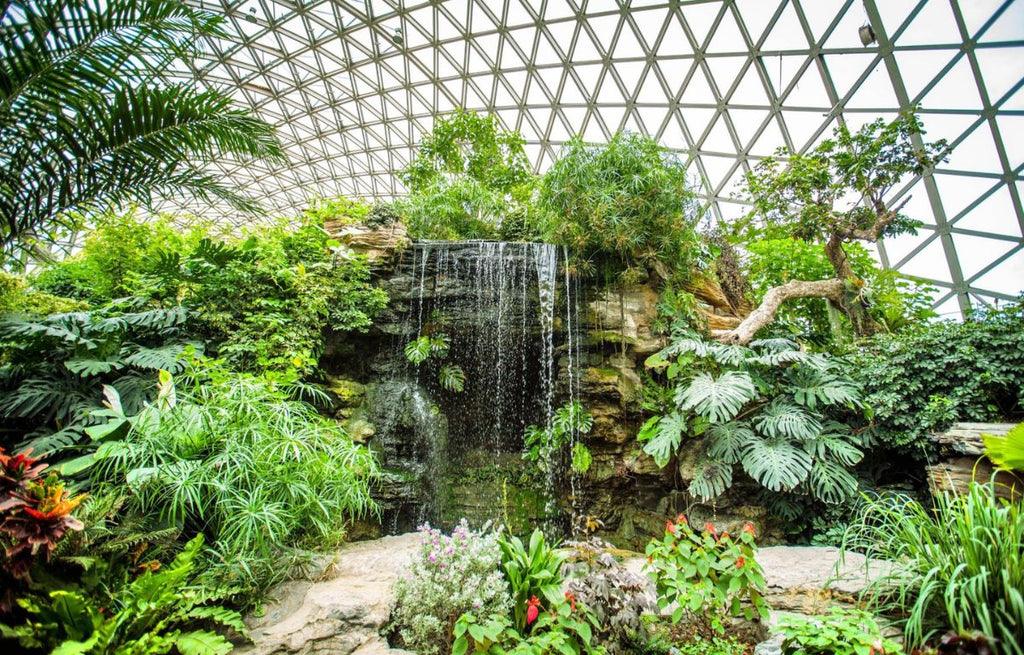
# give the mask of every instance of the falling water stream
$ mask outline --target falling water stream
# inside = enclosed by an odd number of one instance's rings
[[[402,327],[386,353],[395,363],[395,374],[378,389],[377,433],[384,446],[385,466],[400,469],[419,480],[419,490],[424,496],[413,519],[448,526],[461,514],[500,519],[512,503],[525,504],[531,482],[522,457],[524,429],[529,425],[550,426],[558,395],[576,401],[580,390],[579,286],[564,264],[566,252],[550,244],[477,241],[473,242],[423,242],[415,244],[400,273],[409,286]],[[446,335],[451,345],[446,355],[437,354],[418,365],[406,361],[404,346],[421,336],[435,337]],[[441,366],[459,366],[467,378],[462,393],[443,388],[438,376]],[[536,494],[548,494],[542,505],[546,513],[554,512],[552,481],[547,479]]]

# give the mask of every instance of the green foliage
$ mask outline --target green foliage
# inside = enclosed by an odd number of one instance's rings
[[[883,444],[900,448],[926,444],[928,434],[955,421],[987,421],[1010,420],[1024,416],[1024,305],[1017,303],[1005,308],[978,313],[968,321],[933,323],[894,335],[882,335],[864,343],[846,359],[845,371],[864,387],[864,402],[874,409],[874,433]]]
[[[31,251],[37,242],[49,243],[81,222],[80,210],[85,212],[128,201],[150,202],[154,195],[190,194],[202,200],[220,199],[247,211],[257,206],[204,169],[217,156],[230,156],[242,162],[284,157],[271,125],[231,106],[231,98],[225,91],[200,88],[193,82],[173,81],[175,71],[194,58],[198,45],[207,37],[222,38],[221,17],[175,0],[113,1],[100,4],[34,1],[6,4],[1,21],[6,44],[0,56],[0,215],[0,242],[7,257],[19,248]]]
[[[421,139],[416,157],[400,174],[409,191],[409,197],[395,204],[397,212],[406,218],[412,236],[416,238],[441,239],[493,238],[516,228],[527,210],[535,181],[523,148],[524,141],[518,132],[502,130],[496,116],[456,109],[453,113],[436,121],[432,132]]]
[[[432,358],[436,361],[446,358],[450,349],[450,339],[447,334],[442,333],[431,336],[427,335],[421,336],[405,345],[404,352],[407,360],[418,366]],[[459,393],[464,390],[466,379],[465,373],[461,367],[455,364],[446,363],[439,366],[437,373],[438,381],[442,388],[454,392]]]
[[[919,325],[936,315],[930,309],[936,289],[928,285],[881,268],[865,247],[856,242],[845,245],[845,254],[856,276],[865,283],[860,294],[870,302],[870,314],[889,333],[912,325]],[[759,302],[768,289],[793,280],[823,280],[833,278],[836,274],[821,245],[789,237],[769,238],[773,228],[758,232],[747,230],[742,246],[746,252],[745,274],[753,289],[754,300]],[[836,325],[837,312],[831,311],[822,297],[789,300],[779,309],[774,320],[773,330],[819,345],[828,345],[849,329],[848,325]]]
[[[545,428],[532,425],[525,430],[523,458],[529,461],[536,462],[542,471],[551,472],[557,469],[565,452],[565,447],[571,443],[570,461],[573,471],[583,474],[587,471],[592,461],[592,456],[582,440],[582,435],[588,434],[593,426],[593,417],[577,400],[556,410],[549,426]]]
[[[806,617],[794,615],[785,615],[780,618],[778,627],[783,636],[782,650],[785,655],[899,655],[904,651],[899,644],[883,636],[877,623],[871,615],[863,611],[834,608],[826,615]]]
[[[345,522],[377,510],[367,485],[378,473],[371,453],[353,443],[340,427],[319,417],[310,405],[292,400],[264,379],[208,366],[191,372],[192,386],[164,394],[164,401],[143,408],[124,438],[105,442],[96,455],[98,462],[92,469],[94,483],[125,485],[130,493],[129,511],[136,511],[188,532],[205,532],[217,550],[254,561],[273,561],[283,548],[293,546],[322,547],[342,537]]]
[[[140,655],[166,653],[174,649],[182,655],[225,655],[233,646],[222,636],[206,630],[192,630],[185,627],[198,621],[210,621],[246,633],[240,615],[224,608],[200,605],[198,591],[188,586],[204,538],[200,535],[190,541],[170,564],[155,571],[147,570],[129,584],[115,592],[112,604],[104,608],[89,597],[77,591],[57,590],[42,596],[20,600],[19,604],[31,617],[26,624],[15,627],[0,625],[0,630],[5,638],[17,639],[24,648],[44,649],[57,655]]]
[[[420,528],[423,539],[418,552],[413,558],[407,574],[396,582],[396,607],[392,617],[392,626],[404,646],[423,655],[447,655],[455,638],[453,628],[460,617],[483,617],[492,612],[507,612],[510,606],[508,588],[500,569],[501,558],[496,533],[487,530],[473,531],[463,519],[448,536],[426,524]]]
[[[510,587],[515,629],[525,633],[531,622],[527,621],[529,606],[533,599],[542,598],[554,606],[564,599],[562,589],[563,577],[561,571],[567,557],[548,545],[542,531],[534,529],[527,548],[517,536],[500,534],[498,542],[501,554],[501,566]]]
[[[588,273],[604,266],[627,282],[647,275],[641,269],[659,264],[666,267],[669,273],[685,276],[696,259],[697,241],[694,228],[698,213],[694,194],[687,182],[685,165],[677,156],[665,150],[650,138],[630,133],[617,133],[608,144],[587,144],[577,137],[567,143],[559,158],[541,180],[538,204],[542,212],[540,229],[548,241],[569,246],[577,260],[576,265]]]
[[[913,649],[951,629],[962,634],[976,629],[997,641],[999,653],[1021,655],[1024,651],[1020,636],[1024,620],[1024,549],[1024,514],[1019,503],[998,499],[995,481],[985,484],[973,484],[965,495],[944,494],[936,498],[932,508],[898,495],[869,498],[847,533],[843,548],[862,551],[868,558],[899,563],[871,582],[864,595],[873,610],[893,616],[904,631],[906,648]]]
[[[733,483],[733,469],[737,466],[769,491],[808,496],[831,505],[852,498],[858,487],[851,470],[862,458],[865,442],[843,421],[844,413],[861,408],[860,387],[840,372],[831,356],[802,352],[795,343],[784,339],[754,341],[747,347],[707,342],[690,333],[676,333],[668,347],[647,359],[647,368],[663,372],[669,385],[674,385],[674,405],[666,413],[652,417],[643,425],[638,438],[659,466],[665,466],[678,451],[685,436],[702,436],[700,455],[689,492],[708,500],[721,495]]]
[[[103,389],[106,384],[116,390],[127,414],[135,414],[156,392],[157,370],[180,371],[184,365],[183,358],[202,349],[200,344],[188,340],[188,312],[181,307],[149,308],[125,303],[109,305],[99,310],[54,315],[44,318],[11,318],[0,324],[0,346],[5,364],[0,368],[0,418],[33,426],[26,443],[43,454],[66,448],[84,440],[86,427],[97,422],[94,412],[103,410]]]
[[[39,317],[44,317],[54,314],[84,310],[87,306],[82,302],[29,288],[24,279],[16,275],[0,271],[0,316],[12,315],[23,315]]]
[[[925,144],[922,149],[914,145],[913,138],[925,133],[914,113],[907,113],[888,123],[883,118],[866,124],[853,134],[843,123],[836,127],[831,138],[824,140],[807,153],[780,152],[778,157],[763,159],[746,177],[747,191],[754,208],[748,221],[756,217],[784,229],[788,236],[808,242],[823,242],[840,233],[844,241],[855,237],[853,230],[870,230],[878,219],[877,208],[906,175],[919,174],[941,161],[947,147],[944,141]],[[919,223],[898,212],[876,237],[888,237],[914,231]]]
[[[764,621],[768,615],[768,607],[763,598],[765,584],[762,569],[757,562],[753,527],[748,523],[737,538],[717,532],[709,522],[699,534],[681,514],[674,522],[668,522],[663,540],[652,539],[645,550],[648,560],[647,570],[656,587],[658,607],[662,609],[674,604],[671,620],[676,624],[687,614],[705,617],[720,635],[724,631],[723,616],[744,616],[748,621],[758,615]]]
[[[605,651],[602,647],[591,644],[595,621],[585,608],[562,599],[552,603],[549,610],[541,612],[527,634],[517,630],[506,615],[494,614],[482,621],[472,614],[463,614],[455,625],[456,640],[451,655],[463,655],[470,653],[497,655],[578,655],[583,652],[592,655],[602,655]]]
[[[1019,423],[1005,435],[1000,436],[987,434],[983,434],[986,456],[999,467],[1005,470],[1024,471],[1024,423]]]

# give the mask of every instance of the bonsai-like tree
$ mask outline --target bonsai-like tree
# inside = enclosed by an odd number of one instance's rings
[[[880,238],[915,232],[920,223],[900,212],[909,198],[891,208],[887,199],[891,191],[909,175],[921,175],[941,161],[949,150],[944,139],[927,144],[920,138],[924,133],[921,123],[913,113],[906,113],[888,123],[882,119],[869,123],[853,134],[844,124],[837,127],[832,136],[806,154],[779,152],[787,161],[774,157],[765,159],[746,176],[746,188],[754,207],[746,221],[759,220],[779,228],[793,238],[824,245],[825,254],[835,274],[833,278],[822,280],[793,280],[769,289],[756,309],[733,330],[718,332],[714,336],[725,343],[748,344],[759,330],[771,322],[782,303],[790,299],[819,297],[829,300],[849,318],[857,336],[869,336],[879,329],[869,312],[870,303],[863,280],[856,275],[844,247],[856,241],[877,242]]]
[[[195,82],[173,81],[174,73],[189,65],[204,37],[227,38],[220,26],[224,18],[192,7],[181,0],[115,0],[79,2],[64,0],[24,0],[4,3],[0,15],[0,254],[8,257],[46,243],[79,226],[81,214],[125,202],[148,202],[155,196],[184,194],[207,200],[220,199],[242,210],[255,210],[257,205],[204,168],[214,157],[227,156],[241,161],[284,158],[272,126],[242,110],[233,108],[228,92],[198,87]]]

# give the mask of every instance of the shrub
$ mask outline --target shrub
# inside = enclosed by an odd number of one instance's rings
[[[900,655],[903,651],[899,644],[882,636],[880,627],[871,615],[862,611],[833,608],[829,614],[809,617],[787,615],[780,618],[778,628],[784,637],[782,648],[784,655]]]
[[[562,567],[567,557],[548,545],[543,534],[539,529],[535,529],[530,538],[528,548],[518,537],[500,535],[498,541],[501,554],[501,565],[511,590],[511,597],[516,629],[524,632],[532,621],[531,617],[536,618],[541,599],[552,604],[562,602]]]
[[[1022,655],[1024,648],[1020,639],[1024,625],[1024,513],[1019,504],[998,499],[994,482],[973,485],[965,495],[944,494],[936,499],[934,507],[927,507],[914,500],[894,495],[869,498],[845,537],[844,549],[859,550],[870,558],[895,562],[889,573],[872,581],[865,594],[875,610],[892,615],[903,629],[907,650],[923,646],[925,642],[951,629],[960,634],[976,630],[997,640],[997,649],[1006,655]]]
[[[369,493],[369,482],[378,474],[375,460],[367,450],[354,444],[337,424],[322,419],[310,405],[288,399],[286,395],[262,378],[229,372],[210,365],[189,372],[193,385],[163,390],[160,402],[149,405],[131,421],[131,428],[122,440],[106,440],[96,453],[97,465],[93,467],[93,482],[126,486],[132,496],[129,508],[191,533],[205,532],[215,549],[256,562],[273,561],[286,546],[327,547],[342,537],[345,521],[375,511],[376,506]]]
[[[758,616],[763,620],[767,618],[768,607],[763,598],[765,584],[762,570],[757,562],[753,528],[748,522],[736,539],[726,533],[718,533],[713,525],[708,522],[700,534],[691,527],[685,517],[681,514],[675,521],[667,523],[663,540],[652,539],[645,552],[648,556],[647,570],[656,587],[658,607],[663,609],[676,603],[671,619],[676,624],[685,616],[703,616],[719,634],[724,632],[723,616],[744,616],[748,621]]]
[[[596,619],[568,596],[564,599],[552,603],[546,611],[538,611],[538,615],[525,633],[515,630],[508,616],[501,614],[492,614],[485,620],[479,620],[472,614],[465,614],[459,618],[455,628],[456,639],[451,655],[464,655],[472,646],[472,652],[493,655],[578,655],[582,653],[599,655],[605,652],[602,647],[591,644]]]
[[[500,568],[501,557],[496,534],[485,529],[478,531],[471,530],[464,519],[448,536],[426,524],[420,528],[423,538],[418,554],[413,560],[407,576],[396,582],[396,607],[391,622],[403,646],[423,655],[449,654],[454,638],[456,621],[465,613],[475,617],[484,617],[493,612],[508,612],[510,608],[508,587]]]
[[[874,409],[874,432],[882,443],[901,449],[924,445],[929,433],[956,421],[978,421],[1013,420],[1024,416],[1024,302],[1003,309],[980,312],[967,321],[934,323],[893,335],[878,336],[864,343],[847,359],[846,372],[863,386],[865,403]]]
[[[659,264],[665,267],[663,272],[685,275],[696,258],[698,243],[694,229],[698,212],[694,194],[687,182],[685,164],[674,154],[662,148],[649,137],[628,133],[617,133],[608,144],[587,144],[577,137],[567,143],[559,157],[541,180],[538,205],[543,215],[541,231],[552,242],[568,246],[576,258],[576,264],[587,272],[595,272],[596,267],[607,265],[609,271],[628,282],[647,275],[641,269]]]

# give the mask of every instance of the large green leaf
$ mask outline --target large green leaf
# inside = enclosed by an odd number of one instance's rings
[[[814,458],[832,458],[845,465],[851,467],[857,464],[864,457],[861,449],[851,442],[852,437],[847,433],[841,432],[835,429],[842,426],[830,425],[831,429],[827,429],[812,439],[805,442],[806,449]]]
[[[819,406],[840,405],[851,407],[860,404],[860,392],[858,388],[851,380],[814,367],[796,366],[787,371],[787,377],[792,387],[796,402],[815,411]]]
[[[225,655],[232,650],[233,645],[222,636],[208,631],[193,631],[179,635],[175,641],[176,649],[183,655]]]
[[[813,462],[811,456],[803,449],[783,438],[755,438],[749,442],[742,460],[742,466],[749,475],[771,491],[788,491],[793,489],[806,479],[812,467]]]
[[[1004,436],[982,434],[985,446],[985,452],[991,461],[1001,468],[1012,470],[1024,471],[1024,423],[1019,423]]]
[[[706,457],[701,457],[694,468],[694,476],[689,486],[689,493],[705,500],[710,500],[718,497],[722,494],[731,486],[733,478],[731,464]]]
[[[809,440],[818,436],[822,430],[822,426],[817,416],[810,413],[806,410],[781,396],[775,398],[758,416],[753,419],[753,423],[757,430],[766,436],[772,438],[778,437],[796,440]]]
[[[856,478],[851,474],[849,470],[839,463],[831,460],[819,458],[815,461],[810,473],[809,484],[812,493],[818,498],[827,503],[836,504],[843,502],[851,498],[857,493],[858,485]]]
[[[687,420],[683,415],[677,412],[673,412],[668,415],[653,417],[647,421],[641,429],[637,439],[644,443],[644,451],[653,457],[659,467],[666,466],[679,447],[684,432],[687,428]]]
[[[742,454],[750,440],[756,438],[747,421],[731,421],[727,423],[712,424],[706,431],[708,441],[707,450],[709,456],[717,460],[730,464],[735,464],[741,462]]]
[[[693,411],[713,423],[727,422],[735,418],[744,405],[757,397],[757,390],[749,374],[739,371],[729,371],[716,378],[705,372],[698,373],[687,386],[678,388],[675,399],[680,409],[684,411]]]

